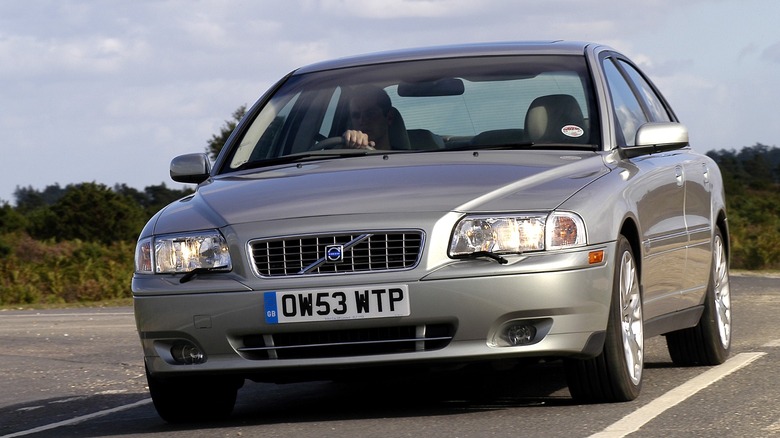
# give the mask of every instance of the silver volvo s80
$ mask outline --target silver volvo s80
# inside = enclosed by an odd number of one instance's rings
[[[722,178],[714,161],[690,148],[688,132],[650,79],[622,54],[600,44],[555,42],[462,45],[408,50],[352,57],[303,67],[282,78],[248,110],[213,164],[205,153],[174,157],[169,170],[174,181],[198,184],[195,194],[167,206],[150,220],[138,238],[133,286],[135,312],[152,398],[159,414],[169,422],[228,415],[244,381],[320,380],[374,366],[419,367],[525,358],[561,358],[571,394],[576,400],[609,402],[633,400],[641,390],[645,338],[665,334],[672,361],[680,365],[722,363],[729,354],[731,331],[727,223]]]

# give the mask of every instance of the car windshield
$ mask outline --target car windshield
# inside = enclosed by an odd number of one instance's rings
[[[260,107],[253,109],[223,161],[222,172],[311,158],[355,157],[356,153],[333,153],[348,148],[342,138],[346,130],[365,131],[371,141],[386,142],[388,149],[399,151],[443,151],[468,148],[560,148],[595,149],[599,141],[592,85],[584,57],[556,55],[524,55],[425,60],[376,64],[291,75]]]

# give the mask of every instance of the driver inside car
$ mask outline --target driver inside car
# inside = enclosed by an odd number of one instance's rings
[[[342,136],[346,147],[373,150],[389,150],[391,147],[389,131],[395,120],[395,113],[392,109],[391,99],[383,89],[373,86],[363,86],[355,91],[350,101],[349,107],[350,127]]]

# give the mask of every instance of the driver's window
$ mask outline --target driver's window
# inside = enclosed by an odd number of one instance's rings
[[[230,168],[235,169],[250,161],[272,157],[274,152],[278,147],[278,135],[300,94],[296,94],[280,108],[276,107],[277,100],[266,105],[247,130],[230,162]]]
[[[671,119],[667,110],[662,102],[662,100],[656,93],[644,77],[635,69],[629,64],[621,60],[619,61],[623,69],[633,81],[643,98],[654,121],[661,122],[670,122]]]
[[[635,144],[635,138],[637,130],[648,121],[636,96],[623,76],[614,64],[611,59],[605,59],[603,63],[608,85],[612,100],[615,117],[617,123],[623,136],[622,142],[618,139],[621,145],[632,146]]]

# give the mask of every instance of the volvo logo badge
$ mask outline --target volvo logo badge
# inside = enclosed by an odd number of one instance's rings
[[[325,258],[327,262],[334,263],[338,263],[344,261],[344,249],[343,245],[327,245],[325,248]]]

